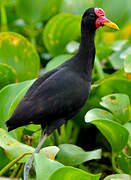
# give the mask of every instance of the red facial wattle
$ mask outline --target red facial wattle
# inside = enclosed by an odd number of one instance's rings
[[[96,15],[99,17],[101,16],[105,16],[105,12],[100,8],[95,8],[94,10]]]
[[[117,25],[106,18],[105,13],[101,8],[94,8],[94,11],[97,17],[98,17],[96,21],[96,28],[100,28],[98,27],[103,26],[105,25],[113,28],[119,30],[119,27]]]
[[[104,26],[104,23],[108,22],[112,22],[109,20],[104,16],[100,16],[96,21],[96,27],[99,28],[100,26]]]

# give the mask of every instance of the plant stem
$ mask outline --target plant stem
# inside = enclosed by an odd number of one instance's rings
[[[66,129],[66,142],[70,143],[69,142],[69,141],[71,137],[72,130],[73,126],[73,124],[72,120],[70,120],[67,122]]]
[[[10,178],[12,178],[16,177],[16,175],[19,169],[21,164],[18,164],[16,168],[14,170],[10,176]]]
[[[8,31],[7,21],[7,17],[5,8],[4,1],[1,1],[0,5],[1,13],[1,31],[3,32]]]
[[[104,73],[101,65],[98,58],[95,58],[95,67],[98,74],[99,79],[103,79],[104,77]]]
[[[60,132],[61,138],[62,143],[65,143],[66,138],[65,125],[64,123],[60,128]]]
[[[22,176],[24,168],[24,164],[21,164],[20,168],[16,177],[16,178],[20,178]]]
[[[116,167],[115,158],[115,153],[112,152],[112,165],[113,169],[116,173],[121,174],[123,173],[122,170],[121,170]]]
[[[32,152],[27,152],[23,154],[12,161],[3,168],[0,172],[0,176],[1,176],[11,167],[18,161],[24,157],[26,155],[32,154]]]
[[[54,144],[58,146],[60,144],[59,141],[59,134],[57,128],[53,133],[54,140]]]

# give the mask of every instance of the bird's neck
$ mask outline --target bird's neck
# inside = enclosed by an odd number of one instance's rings
[[[95,42],[94,44],[95,31],[88,30],[84,30],[82,29],[81,41],[79,49],[77,55],[76,64],[81,72],[82,73],[83,73],[88,81],[91,81],[92,77],[92,71],[94,63],[95,53]]]

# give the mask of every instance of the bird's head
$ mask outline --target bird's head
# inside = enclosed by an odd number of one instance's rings
[[[119,30],[119,28],[116,24],[112,22],[108,19],[106,18],[104,10],[103,10],[100,8],[90,8],[86,10],[83,16],[82,21],[82,26],[86,28],[87,30],[87,27],[93,30],[95,30],[100,27],[106,26]]]

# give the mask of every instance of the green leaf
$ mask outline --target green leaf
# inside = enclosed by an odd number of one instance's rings
[[[0,63],[0,89],[1,89],[5,86],[9,84],[17,82],[16,81],[16,73],[15,69],[10,66],[9,65]]]
[[[105,180],[131,180],[131,176],[127,174],[115,174],[113,175],[107,176],[107,177],[103,179]]]
[[[85,115],[86,122],[90,122],[90,121],[102,119],[103,120],[114,120],[114,116],[109,112],[105,110],[97,108],[93,108],[95,109],[91,109],[91,110],[87,112],[86,117]]]
[[[63,55],[61,55],[54,58],[50,61],[49,62],[46,66],[45,70],[46,72],[51,70],[55,68],[63,63],[67,60],[71,58],[72,56],[73,55],[65,54]]]
[[[80,112],[80,113],[77,114],[74,119],[75,123],[79,124],[80,126],[85,125],[84,122],[84,118],[87,111],[93,108],[97,108],[96,107],[100,108],[100,101],[102,97],[115,92],[119,93],[126,94],[129,96],[131,102],[131,90],[130,92],[131,86],[131,80],[123,70],[120,70],[103,79],[96,82],[91,86],[91,90],[90,95],[85,105]]]
[[[113,51],[112,50],[109,46],[102,45],[100,44],[96,44],[96,53],[97,57],[101,60],[106,59],[111,55]]]
[[[92,0],[79,0],[81,1],[77,0],[63,0],[62,6],[60,11],[63,12],[75,14],[82,15],[87,8],[95,6],[92,4],[94,4]]]
[[[115,42],[111,44],[111,48],[115,51],[119,51],[122,50],[123,47],[127,44],[128,40],[117,40],[119,41],[115,41]]]
[[[47,20],[52,16],[53,16],[59,12],[61,5],[63,0],[48,0],[48,1],[43,12],[42,20],[45,20],[43,21]]]
[[[59,146],[60,150],[58,154],[57,153],[57,158],[59,162],[63,163],[65,165],[69,165],[73,166],[78,165],[82,163],[90,160],[99,159],[101,158],[101,149],[96,150],[92,151],[86,152],[81,148],[75,145],[71,144],[62,144],[60,145]]]
[[[17,0],[17,11],[20,16],[26,21],[29,23],[35,23],[43,19],[42,17],[44,13],[45,7],[47,6],[48,0],[33,0],[33,2],[32,4],[32,0]]]
[[[5,129],[0,128],[0,147],[2,147],[5,151],[7,155],[8,159],[12,160],[15,159],[21,155],[26,152],[33,152],[34,150],[34,148],[30,146],[23,144],[18,141],[10,136],[9,133],[4,130]],[[21,162],[25,162],[29,157],[29,155],[25,157],[21,160],[19,161]]]
[[[62,1],[63,0],[33,0],[33,2],[32,4],[32,0],[17,0],[17,9],[18,13],[23,19],[29,23],[35,23],[40,21],[44,21],[48,19],[50,17],[57,13],[59,11]]]
[[[20,35],[16,33],[12,32],[4,32],[0,33],[0,63],[2,63],[7,64],[11,66],[15,69],[17,73],[17,77],[18,81],[30,80],[31,79],[36,78],[37,74],[38,76],[40,62],[39,57],[35,49],[27,39]]]
[[[12,84],[7,86],[0,91],[0,127],[5,128],[5,121],[8,120],[8,114],[10,106],[14,100],[15,98],[19,93],[22,89],[30,84],[30,85],[34,82],[32,81],[27,81],[17,84]]]
[[[0,171],[3,167],[4,168],[5,165],[9,163],[9,159],[7,158],[6,153],[3,148],[0,147]]]
[[[49,176],[57,169],[58,169],[63,166],[62,164],[56,161],[48,159],[44,153],[38,154],[39,153],[35,153],[34,156],[35,165],[36,171],[36,179],[39,180],[48,180]]]
[[[128,121],[129,121],[130,114],[129,110],[130,106],[130,101],[128,96],[123,94],[113,94],[103,97],[101,102],[100,103],[101,105],[111,111],[116,118],[116,122],[117,121],[122,124],[124,124]]]
[[[122,152],[117,156],[116,160],[118,164],[118,166],[124,173],[131,174],[131,156],[129,156],[125,154]]]
[[[91,174],[84,171],[83,170],[72,167],[69,167],[68,166],[60,168],[53,173],[49,178],[49,180],[68,180],[66,179],[71,180],[77,180],[75,179],[80,180],[99,180],[100,176],[101,176],[100,174],[96,175]]]
[[[131,52],[131,46],[129,46],[123,51],[122,52],[120,55],[120,58],[125,59],[128,57],[129,54],[130,56]]]
[[[7,6],[14,4],[16,1],[17,0],[0,0],[0,3],[3,3]]]
[[[129,134],[128,145],[131,150],[131,122],[129,122],[125,124],[124,127],[128,130]]]
[[[102,97],[115,92],[119,93],[126,94],[129,96],[131,102],[131,90],[130,92],[131,86],[131,79],[128,79],[128,78],[127,74],[122,71],[119,71],[111,75],[107,78],[103,79],[103,80],[95,82],[95,83],[92,87],[89,99],[88,100],[88,108],[93,107],[100,107],[100,105],[99,103]]]
[[[90,119],[91,113],[92,112],[88,111],[85,117],[85,121],[88,123],[89,122],[95,125],[106,138],[111,145],[112,149],[112,151],[117,153],[121,151],[125,146],[127,144],[128,138],[129,133],[128,132],[124,127],[117,123],[111,120],[105,119],[107,120],[100,119],[96,119],[96,115],[94,119]],[[89,117],[88,115],[89,113]]]
[[[128,55],[126,59],[124,61],[124,69],[126,73],[131,73],[131,54],[129,55]]]
[[[79,48],[80,43],[79,45],[79,43],[75,41],[72,41],[68,43],[66,47],[66,51],[70,54],[73,54],[77,52]]]
[[[119,52],[114,52],[110,57],[109,55],[109,60],[112,65],[114,69],[121,69],[123,67],[124,61],[120,56],[121,52],[122,51],[117,51]]]
[[[63,13],[64,14],[59,14],[54,17],[50,20],[48,22],[45,27],[44,31],[43,36],[44,43],[49,52],[54,56],[56,56],[60,54],[64,53],[65,49],[65,47],[69,42],[73,40],[77,40],[80,36],[80,26],[81,18],[80,16],[76,16],[71,14]]]
[[[35,149],[35,148],[32,147],[24,144],[18,141],[14,138],[10,136],[8,132],[1,128],[0,129],[0,147],[2,147],[6,153],[6,157],[7,156],[9,160],[13,160],[25,153],[27,152],[31,152],[33,153]],[[47,155],[46,156],[52,159],[54,159],[59,150],[59,148],[55,146],[48,146],[50,147],[42,148],[40,152],[42,155],[43,153]],[[22,163],[26,161],[27,161],[27,159],[31,156],[29,155],[26,156],[18,162]]]
[[[58,147],[54,146],[47,146],[49,147],[42,148],[40,152],[41,153],[43,153],[44,152],[48,158],[53,160],[53,158],[54,160],[57,153],[58,153],[60,149]]]
[[[13,101],[9,109],[8,116],[8,118],[10,118],[14,111],[17,106],[24,96],[29,88],[35,80],[32,80],[27,86],[20,91]]]

